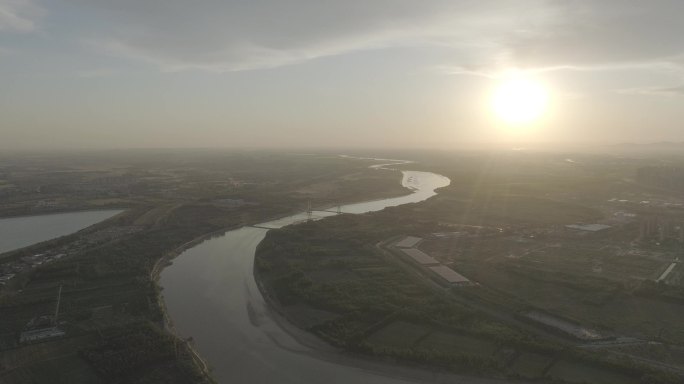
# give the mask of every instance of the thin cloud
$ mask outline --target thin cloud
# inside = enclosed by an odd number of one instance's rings
[[[97,68],[93,69],[83,70],[76,73],[77,77],[88,78],[97,78],[108,77],[113,75],[118,72],[114,69],[108,68]]]
[[[165,71],[196,70],[223,72],[278,67],[351,52],[390,47],[413,47],[417,45],[448,51],[453,59],[442,66],[446,73],[489,77],[507,68],[520,68],[532,71],[587,71],[642,67],[658,70],[681,70],[681,62],[676,61],[684,52],[684,42],[678,37],[684,35],[684,25],[681,21],[684,5],[681,0],[659,0],[655,2],[535,0],[522,0],[514,2],[459,0],[392,0],[325,2],[309,0],[249,1],[216,1],[197,4],[179,0],[167,0],[162,8],[151,0],[125,0],[114,2],[107,0],[69,0],[77,3],[90,19],[107,20],[101,31],[95,31],[91,44],[100,52],[150,63]]]
[[[661,96],[674,96],[679,97],[684,96],[684,84],[679,86],[671,87],[643,87],[623,89],[617,91],[617,93],[629,95],[645,95],[650,96],[654,95]]]
[[[478,63],[488,60],[489,49],[498,49],[492,41],[516,26],[514,19],[520,7],[538,7],[544,5],[544,0],[522,0],[513,5],[504,5],[489,0],[469,1],[433,0],[419,3],[412,0],[377,0],[370,2],[324,2],[305,0],[294,0],[241,2],[229,1],[200,6],[176,0],[169,0],[170,4],[162,8],[153,7],[149,1],[141,0],[134,3],[117,3],[115,11],[111,2],[93,0],[87,3],[92,18],[106,17],[114,23],[104,37],[96,37],[89,42],[98,52],[149,62],[167,71],[194,69],[220,72],[279,67],[324,57],[359,51],[395,47],[431,46],[462,51],[471,60]],[[499,14],[491,15],[492,5]],[[543,17],[531,13],[530,18]]]
[[[37,23],[45,14],[45,10],[41,7],[28,0],[0,0],[0,32],[5,32],[24,33],[33,32],[37,27]]]
[[[351,39],[304,47],[294,49],[270,48],[250,43],[231,44],[196,56],[175,55],[171,53],[163,53],[150,50],[122,41],[109,39],[111,40],[90,40],[85,43],[100,53],[138,60],[156,65],[164,72],[176,72],[186,70],[200,70],[219,73],[260,69],[267,69],[300,63],[319,58],[368,49],[377,49],[385,44],[380,38],[375,41],[365,40],[361,42]]]
[[[538,67],[522,69],[517,68],[505,67],[497,69],[482,67],[484,68],[469,68],[461,66],[453,66],[443,65],[434,67],[436,71],[449,75],[459,75],[482,77],[490,79],[498,78],[512,71],[531,75],[552,72],[562,72],[566,71],[575,72],[627,71],[638,70],[660,71],[671,73],[679,73],[684,75],[684,67],[680,63],[679,58],[672,58],[668,61],[621,62],[590,65],[560,65],[544,67]]]

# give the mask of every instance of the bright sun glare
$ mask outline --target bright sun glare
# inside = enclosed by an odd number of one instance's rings
[[[548,103],[548,93],[546,89],[542,84],[531,79],[520,77],[513,77],[505,80],[499,84],[494,93],[492,102],[494,111],[498,118],[510,125],[522,125],[529,124],[537,120],[544,112]]]

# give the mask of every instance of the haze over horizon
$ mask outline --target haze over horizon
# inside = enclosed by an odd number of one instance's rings
[[[452,148],[474,143],[535,142],[576,143],[684,141],[681,123],[684,119],[684,2],[673,0],[650,1],[597,1],[526,0],[514,1],[430,0],[426,1],[392,0],[329,2],[303,0],[207,1],[202,3],[181,1],[31,0],[0,0],[0,82],[3,88],[0,105],[0,149],[143,148],[166,147],[277,147]],[[523,128],[510,126],[491,112],[492,93],[513,71],[548,89],[548,105],[538,118]]]

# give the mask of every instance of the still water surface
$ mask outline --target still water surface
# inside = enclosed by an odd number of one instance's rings
[[[85,211],[54,214],[33,216],[28,216],[0,219],[0,253],[28,246],[40,242],[66,235],[73,233],[99,222],[109,218],[123,211],[121,210],[101,210],[99,211]]]
[[[167,310],[177,333],[183,337],[192,337],[197,350],[212,369],[212,373],[219,383],[374,383],[385,384],[430,382],[489,383],[487,379],[461,378],[454,381],[454,377],[442,374],[411,371],[389,365],[371,363],[310,347],[310,343],[303,344],[275,321],[254,280],[253,267],[255,249],[270,228],[278,228],[306,220],[307,214],[301,213],[289,217],[260,224],[264,228],[244,227],[205,241],[181,254],[170,266],[163,270],[160,279]],[[361,213],[380,210],[386,207],[422,201],[436,194],[435,189],[449,185],[450,180],[443,176],[426,172],[404,171],[402,184],[413,192],[405,196],[342,206],[341,211],[347,213]],[[315,219],[335,214],[315,211]]]

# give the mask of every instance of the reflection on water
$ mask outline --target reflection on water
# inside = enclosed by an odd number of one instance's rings
[[[122,210],[104,210],[100,211],[89,211],[33,216],[25,216],[12,218],[0,219],[0,253],[25,247],[33,244],[73,233],[118,214]]]
[[[270,228],[278,228],[307,220],[309,215],[305,212],[250,227],[244,227],[227,233],[220,237],[210,239],[186,251],[162,272],[160,280],[167,309],[177,332],[184,337],[192,336],[198,351],[213,369],[212,374],[221,383],[377,383],[382,384],[415,382],[410,380],[393,377],[391,371],[381,373],[343,364],[323,357],[321,353],[299,342],[273,320],[253,277],[254,250]],[[386,207],[422,201],[436,194],[435,189],[449,185],[450,180],[443,176],[427,172],[403,171],[402,184],[411,190],[411,194],[400,197],[341,206],[342,213],[361,213],[380,210]],[[314,210],[313,219],[320,219],[336,213]]]

